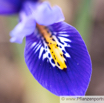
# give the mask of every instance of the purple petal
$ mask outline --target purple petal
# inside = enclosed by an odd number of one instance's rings
[[[64,18],[63,14],[61,10],[58,6],[54,6],[52,9],[50,5],[48,2],[44,2],[42,3],[37,3],[37,5],[33,6],[33,4],[30,4],[30,9],[32,10],[33,14],[34,17],[37,23],[43,25],[47,26],[52,24],[55,23],[59,22],[64,21]]]
[[[35,2],[41,1],[39,0],[23,0],[25,1],[29,1],[30,3],[30,1]]]
[[[22,43],[23,38],[28,35],[30,35],[34,32],[36,24],[35,20],[31,17],[28,17],[26,18],[22,21],[11,31],[10,35],[11,37],[10,42],[21,43]]]
[[[20,21],[21,21],[27,17],[28,16],[32,16],[33,12],[32,11],[33,8],[36,9],[37,5],[38,7],[40,3],[38,2],[32,2],[36,0],[25,0],[25,2],[23,2],[21,10],[19,13],[19,17]],[[31,10],[31,8],[32,8],[32,9]]]
[[[12,14],[17,13],[20,9],[22,2],[21,4],[21,0],[0,0],[0,14],[4,14],[2,15],[8,14]]]
[[[57,42],[61,47],[59,48],[63,49],[64,46],[64,53],[63,51],[66,61],[67,69],[65,70],[61,70],[57,67],[52,65],[49,60],[50,60],[50,56],[48,52],[47,54],[47,50],[43,42],[43,39],[39,38],[34,34],[26,37],[25,57],[25,61],[27,65],[27,66],[34,77],[41,85],[52,93],[58,96],[67,95],[76,96],[80,96],[85,95],[87,89],[90,81],[91,75],[91,60],[85,44],[77,30],[73,27],[64,22],[59,22],[61,23],[56,23],[52,25],[49,27],[53,35],[56,37],[58,42]],[[38,33],[37,35],[39,35]]]
[[[0,0],[0,14],[7,15],[8,15],[12,14],[17,13],[21,10],[23,5],[22,4],[28,1],[31,2],[37,2],[40,0]]]

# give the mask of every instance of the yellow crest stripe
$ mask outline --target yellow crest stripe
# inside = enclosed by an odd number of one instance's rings
[[[50,33],[46,27],[41,25],[37,24],[37,27],[39,31],[42,35],[44,38],[47,45],[49,49],[54,62],[56,63],[54,64],[58,67],[60,67],[58,68],[62,70],[68,67],[66,65],[65,63],[65,59],[63,55],[63,53],[61,49],[58,45],[51,33]]]

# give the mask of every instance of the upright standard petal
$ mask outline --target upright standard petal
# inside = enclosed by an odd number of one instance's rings
[[[91,75],[91,60],[85,44],[80,35],[76,29],[70,25],[64,22],[59,22],[61,23],[56,23],[52,25],[49,26],[49,31],[51,35],[50,38],[54,36],[54,38],[53,42],[55,40],[57,44],[57,45],[56,49],[58,47],[62,50],[65,62],[67,68],[65,69],[61,69],[59,63],[58,66],[56,65],[50,49],[52,49],[51,46],[49,48],[49,43],[52,44],[46,40],[50,39],[47,37],[41,36],[39,32],[36,33],[26,37],[25,56],[25,61],[27,65],[27,66],[34,77],[41,85],[52,93],[58,96],[66,95],[75,96],[80,96],[85,95],[87,89],[90,81]]]
[[[0,0],[0,14],[6,15],[11,14],[17,13],[20,9],[22,2],[21,4],[22,0]]]
[[[34,3],[34,6],[33,3],[30,3],[29,1],[28,6],[30,9],[32,13],[34,18],[38,24],[47,26],[52,24],[55,23],[59,22],[64,21],[64,17],[62,12],[60,8],[58,6],[54,6],[53,9],[48,2],[38,3]]]
[[[31,17],[25,17],[24,20],[23,20],[11,31],[10,35],[11,37],[10,42],[21,43],[22,43],[23,38],[28,35],[31,35],[34,31],[36,24],[35,20],[30,16]]]
[[[28,1],[37,2],[41,0],[23,0],[26,1]]]

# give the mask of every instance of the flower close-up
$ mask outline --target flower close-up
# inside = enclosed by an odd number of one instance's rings
[[[19,22],[15,28],[10,32],[10,36],[11,36],[10,42],[18,43],[22,43],[24,37],[26,37],[26,41],[25,48],[24,56],[26,64],[29,70],[33,76],[41,85],[52,93],[58,96],[64,96],[62,95],[73,96],[81,96],[85,95],[86,92],[90,82],[92,69],[91,60],[86,46],[81,36],[77,30],[72,26],[64,22],[64,18],[63,14],[61,10],[58,6],[51,7],[49,3],[47,2],[34,2],[32,1],[30,2],[27,1],[22,4],[22,8],[19,12]]]

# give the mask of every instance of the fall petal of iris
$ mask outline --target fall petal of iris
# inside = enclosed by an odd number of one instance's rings
[[[47,54],[45,53],[47,52],[45,49],[44,44],[41,38],[37,38],[37,36],[33,34],[29,36],[26,37],[25,56],[25,61],[27,65],[28,68],[34,77],[41,85],[52,93],[58,96],[66,95],[75,96],[80,96],[85,95],[87,89],[90,81],[91,75],[91,60],[85,44],[82,38],[76,29],[72,26],[64,22],[59,22],[61,23],[56,23],[52,25],[49,26],[53,35],[56,37],[61,46],[65,46],[65,53],[64,53],[66,61],[67,69],[65,70],[61,70],[57,67],[56,66],[52,66],[50,62],[49,63],[49,58]],[[39,35],[38,33],[37,35]],[[44,56],[44,60],[43,58]]]

